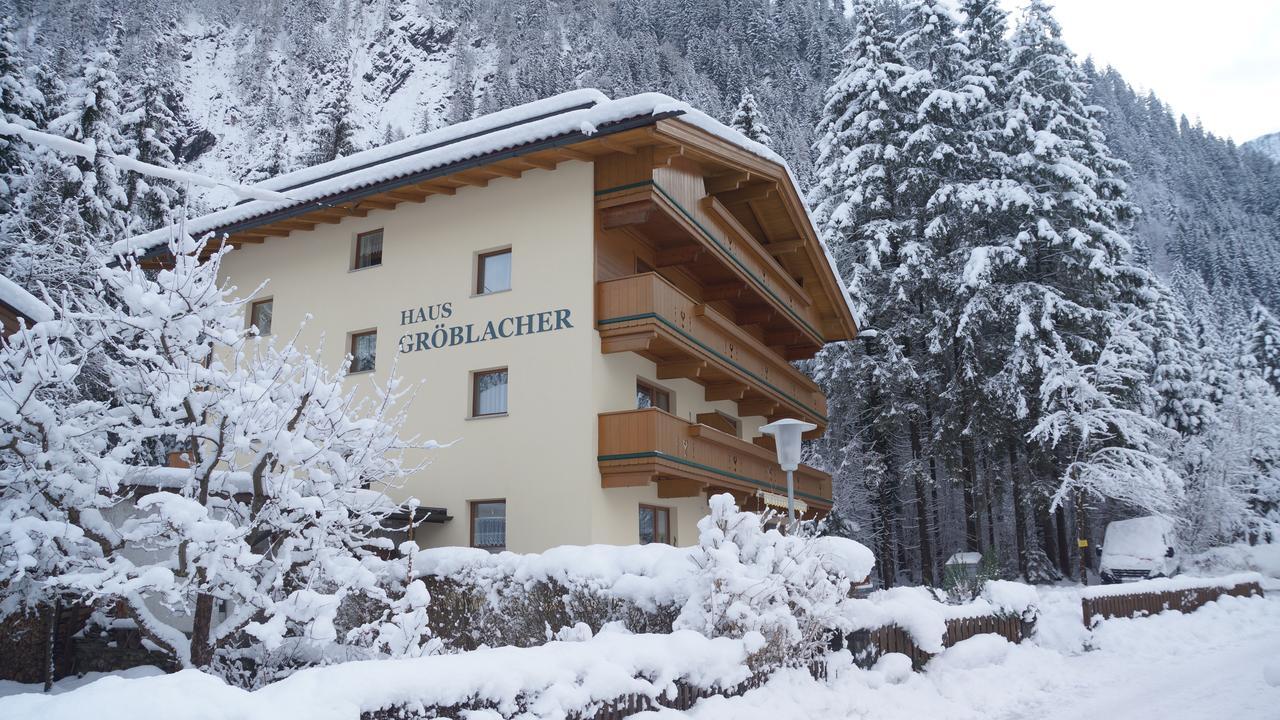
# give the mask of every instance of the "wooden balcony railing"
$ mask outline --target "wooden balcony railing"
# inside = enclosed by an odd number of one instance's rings
[[[741,416],[796,417],[818,424],[820,434],[827,424],[825,396],[816,384],[774,352],[712,308],[693,299],[653,272],[601,282],[597,286],[597,324],[602,340],[602,352],[636,352],[656,362],[658,379],[687,378],[704,385],[707,400],[729,400],[737,402]]]
[[[658,250],[657,266],[679,265],[694,276],[707,288],[706,300],[725,302],[767,327],[771,341],[796,358],[812,357],[824,343],[823,322],[812,297],[714,196],[701,195],[700,184],[677,183],[668,177],[665,185],[655,180],[597,192],[597,205],[605,228],[631,226]]]
[[[727,490],[738,495],[754,495],[760,491],[786,495],[786,476],[777,464],[775,453],[704,425],[695,424],[655,408],[599,414],[599,464],[604,488],[642,486],[657,481],[659,497],[691,497],[707,491]],[[831,477],[820,471],[803,465],[794,473],[796,497],[815,510],[824,511],[831,506]]]

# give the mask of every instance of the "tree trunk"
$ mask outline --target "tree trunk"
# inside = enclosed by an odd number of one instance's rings
[[[46,641],[45,645],[44,680],[43,689],[46,693],[51,691],[55,679],[56,669],[56,647],[58,639],[61,610],[61,597],[55,597],[48,616]]]
[[[1014,511],[1015,539],[1018,567],[1022,577],[1026,579],[1029,569],[1027,539],[1027,524],[1026,513],[1028,509],[1025,488],[1018,469],[1017,454],[1017,446],[1013,443],[1008,443],[1007,447],[1008,451],[1009,470],[1012,488]]]
[[[1080,547],[1080,541],[1085,540],[1087,536],[1085,524],[1085,513],[1083,492],[1077,490],[1075,494],[1075,506],[1074,510],[1076,535],[1077,539],[1078,569],[1080,581],[1083,585],[1088,585],[1088,555],[1087,548]]]
[[[1059,568],[1068,578],[1072,577],[1070,557],[1067,535],[1067,525],[1064,507],[1060,505],[1055,512],[1056,542],[1058,553],[1058,562]]]
[[[212,640],[212,620],[214,605],[214,596],[207,593],[201,593],[197,596],[193,624],[191,643],[191,663],[195,668],[206,669],[212,664],[214,647]]]
[[[928,517],[927,491],[922,470],[923,451],[919,425],[913,420],[910,424],[911,446],[914,461],[912,470],[916,500],[916,509],[920,550],[921,581],[923,585],[934,586],[933,554]]]
[[[961,440],[964,505],[966,551],[979,551],[978,513],[975,498],[976,472],[973,443],[968,437]]]

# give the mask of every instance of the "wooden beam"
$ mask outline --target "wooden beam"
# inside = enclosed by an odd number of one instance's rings
[[[582,149],[566,147],[561,147],[547,152],[553,152],[563,156],[568,159],[590,162],[595,160],[595,155]]]
[[[598,142],[605,147],[615,151],[634,156],[637,152],[637,148],[628,145],[606,136],[597,139]]]
[[[773,320],[778,313],[772,306],[766,305],[760,305],[739,310],[736,314],[737,323],[741,326],[767,323]]]
[[[624,352],[630,352],[643,353],[648,351],[657,336],[656,331],[644,331],[642,332],[616,336],[602,337],[601,342],[601,352],[605,354]]]
[[[745,290],[745,285],[740,282],[733,282],[719,285],[713,285],[705,287],[703,291],[703,295],[704,301],[726,300],[738,298]]]
[[[748,181],[753,177],[749,172],[732,172],[724,174],[708,177],[704,180],[707,194],[716,194],[738,189],[744,183]]]
[[[661,362],[657,364],[657,379],[698,378],[708,367],[708,362],[700,360],[683,360],[676,361]]]
[[[607,472],[602,470],[602,488],[644,487],[648,485],[655,476],[649,472]]]
[[[660,251],[655,254],[654,267],[659,268],[684,265],[695,262],[706,250],[702,245],[688,245]]]
[[[718,383],[705,386],[705,399],[709,401],[732,400],[734,401],[741,400],[748,390],[748,386],[738,383],[728,382],[730,383]]]
[[[739,402],[738,406],[740,414],[746,416],[759,416],[768,417],[773,415],[779,407],[779,403],[769,398],[755,398],[751,399],[745,399]]]
[[[517,167],[510,167],[509,165],[496,163],[482,168],[482,171],[491,172],[501,176],[514,179],[522,176],[524,170]]]
[[[525,156],[519,159],[532,167],[545,170],[553,170],[557,167],[558,163],[555,159],[543,158],[532,156]]]
[[[226,239],[228,243],[233,245],[252,244],[260,244],[265,242],[265,236],[232,235]]]
[[[400,202],[392,199],[385,200],[373,198],[365,198],[359,201],[360,206],[370,208],[385,210],[394,209]]]
[[[804,336],[799,332],[794,330],[788,330],[784,331],[767,333],[765,337],[765,344],[772,346],[786,346],[791,345],[803,339]]]
[[[803,248],[805,244],[803,240],[798,239],[783,241],[773,242],[763,245],[764,249],[774,256],[787,255]]]
[[[288,220],[283,220],[272,223],[273,226],[291,230],[314,230],[316,223],[306,221],[298,219],[290,219]]]
[[[658,167],[670,164],[671,160],[675,158],[683,156],[683,147],[677,145],[675,146],[661,146],[654,149],[652,163],[653,167]]]
[[[739,189],[715,194],[716,198],[726,205],[737,204],[769,197],[777,192],[776,183],[769,182],[746,186]]]
[[[420,203],[433,193],[422,191],[417,191],[409,189],[398,189],[389,191],[386,194],[394,198],[410,202]]]
[[[646,201],[632,204],[606,208],[600,211],[602,227],[606,229],[612,229],[631,225],[642,224],[648,221],[655,209],[653,203]]]
[[[451,178],[456,179],[466,185],[480,187],[487,187],[490,178],[481,175],[473,171],[454,173]]]
[[[703,483],[693,479],[677,478],[660,478],[657,482],[657,496],[663,499],[693,497],[700,496],[705,487]]]
[[[423,182],[413,186],[430,193],[436,194],[447,195],[451,196],[456,194],[457,188],[453,186],[437,183]]]

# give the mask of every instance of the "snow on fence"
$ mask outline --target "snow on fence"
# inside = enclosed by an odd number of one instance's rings
[[[921,648],[906,629],[894,624],[850,633],[844,640],[844,646],[852,653],[855,663],[864,668],[870,668],[884,655],[891,653],[900,653],[909,657],[915,670],[920,670],[935,654]],[[1012,614],[1000,614],[950,618],[946,620],[946,629],[942,641],[943,648],[948,648],[960,642],[981,634],[996,634],[1013,643],[1020,643],[1034,632],[1035,620]]]
[[[1193,611],[1224,596],[1239,597],[1262,596],[1261,576],[1256,573],[1245,573],[1214,579],[1185,577],[1154,579],[1135,583],[1087,588],[1082,592],[1081,600],[1083,621],[1086,627],[1091,627],[1102,619],[1139,617],[1171,610],[1185,613]]]

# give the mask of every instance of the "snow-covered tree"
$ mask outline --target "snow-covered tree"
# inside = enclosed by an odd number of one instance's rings
[[[98,152],[93,160],[78,158],[73,166],[68,166],[68,195],[74,199],[87,232],[100,243],[116,239],[128,229],[127,210],[128,199],[121,174],[107,158],[113,154],[127,154],[131,148],[120,132],[120,83],[115,56],[108,52],[97,52],[86,59],[79,79],[68,91],[63,114],[53,121],[50,129],[73,140],[92,145]]]
[[[23,64],[7,18],[0,19],[0,120],[28,127],[33,127],[41,100],[29,77],[23,70]],[[0,134],[0,216],[11,212],[14,198],[19,191],[28,166],[27,156],[31,149],[15,137]]]
[[[425,641],[405,633],[418,626],[426,599],[400,562],[381,559],[394,549],[382,530],[384,517],[398,509],[384,494],[421,465],[406,463],[406,454],[432,445],[400,438],[404,393],[394,382],[366,393],[347,384],[345,367],[333,372],[318,365],[310,352],[290,341],[278,347],[244,329],[243,307],[217,279],[222,250],[201,261],[202,246],[183,238],[171,242],[172,266],[153,274],[126,257],[120,266],[98,265],[98,287],[58,309],[58,319],[16,336],[0,357],[0,404],[6,420],[0,428],[0,506],[5,509],[0,570],[8,610],[22,603],[10,595],[32,586],[88,599],[119,602],[148,638],[181,665],[213,669],[248,683],[302,659],[321,657],[336,645],[356,654],[381,648],[411,652]],[[361,599],[387,608],[372,618],[383,630],[358,626],[343,634],[335,623],[340,606]],[[81,369],[96,362],[106,375],[107,399],[90,401],[79,387]],[[180,460],[163,468],[164,456]]]
[[[1280,393],[1280,320],[1265,307],[1257,304],[1252,311],[1246,350],[1243,361],[1246,366],[1255,368],[1261,377],[1273,387],[1276,391]]]
[[[163,167],[177,166],[175,152],[183,142],[183,112],[171,76],[153,65],[143,71],[141,79],[128,89],[121,119],[121,133],[127,142],[130,156],[140,161]],[[173,209],[182,203],[182,189],[171,181],[129,172],[126,178],[125,193],[130,214],[130,232],[144,232],[170,222]]]
[[[743,89],[737,108],[729,122],[730,126],[737,130],[750,139],[765,145],[772,145],[772,138],[769,127],[765,122],[762,116],[755,97],[749,90]]]
[[[758,668],[769,668],[797,660],[808,661],[824,648],[832,630],[840,630],[849,623],[845,610],[852,582],[859,582],[871,571],[871,553],[853,541],[833,536],[817,538],[804,533],[783,535],[778,529],[766,529],[764,516],[738,510],[732,495],[723,494],[710,497],[710,514],[699,521],[699,544],[693,559],[699,569],[696,584],[673,626],[678,629],[692,629],[711,637],[743,637],[757,633],[762,639],[751,662]]]

